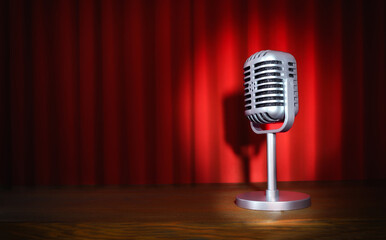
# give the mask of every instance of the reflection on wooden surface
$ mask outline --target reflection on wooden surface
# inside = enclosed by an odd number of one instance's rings
[[[49,189],[45,188],[2,190],[0,196],[0,239],[152,239],[156,238],[199,239],[363,239],[386,239],[386,204],[385,181],[369,182],[354,182],[301,182],[279,183],[279,189],[306,192],[312,196],[312,206],[306,209],[282,212],[267,212],[247,210],[239,208],[233,202],[237,194],[255,189],[263,190],[266,184],[246,185],[224,184],[218,185],[140,186],[118,187],[82,187]]]

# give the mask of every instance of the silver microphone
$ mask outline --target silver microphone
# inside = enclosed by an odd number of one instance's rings
[[[288,131],[292,127],[294,120],[299,108],[297,79],[296,60],[291,54],[279,51],[265,50],[254,54],[247,59],[244,65],[245,113],[250,121],[252,130],[258,134],[267,134],[267,190],[250,192],[239,194],[236,198],[236,204],[240,207],[248,209],[275,211],[291,210],[309,207],[311,203],[310,196],[304,193],[285,191],[279,191],[277,188],[276,173],[276,133]],[[262,124],[276,123],[277,121],[282,123],[279,128],[266,130],[261,127]]]
[[[299,109],[296,61],[292,55],[284,52],[269,50],[264,50],[254,54],[247,59],[244,65],[244,69],[245,111],[247,118],[251,121],[251,125],[255,126],[254,130],[259,129],[259,124],[264,124],[285,121],[286,103],[289,103],[288,107],[289,115],[296,115]],[[291,126],[287,126],[282,130],[287,131]],[[294,98],[287,99],[290,94]],[[289,123],[292,127],[293,120]]]

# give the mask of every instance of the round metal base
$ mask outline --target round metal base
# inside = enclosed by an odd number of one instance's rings
[[[250,192],[243,193],[237,196],[235,202],[238,207],[254,210],[277,211],[292,210],[304,208],[311,206],[311,200],[309,195],[304,193],[297,192],[283,191],[279,191],[279,199],[276,201],[267,201],[266,198],[265,191],[256,191]]]

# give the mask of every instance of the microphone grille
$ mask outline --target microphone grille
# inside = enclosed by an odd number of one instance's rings
[[[295,113],[296,115],[298,111],[298,96],[297,83],[296,60],[291,54],[277,51],[266,50],[255,53],[247,59],[244,65],[244,90],[246,114],[249,120],[258,123],[272,123],[284,120],[284,80],[289,77],[294,83],[294,91]]]

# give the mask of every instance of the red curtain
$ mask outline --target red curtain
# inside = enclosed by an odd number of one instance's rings
[[[27,1],[13,0],[0,2],[1,143],[0,184],[9,185],[145,184],[257,182],[266,180],[265,137],[253,134],[243,113],[243,62],[252,54],[265,48],[289,52],[297,58],[300,108],[291,131],[277,135],[278,181],[363,179],[386,178],[385,23],[385,1],[328,1],[324,0],[270,1],[209,0],[99,1],[44,0]]]

